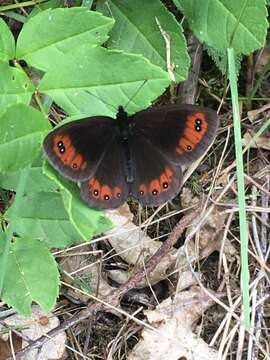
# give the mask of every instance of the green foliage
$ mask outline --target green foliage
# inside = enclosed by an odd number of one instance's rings
[[[11,245],[7,263],[6,275],[3,286],[2,297],[3,301],[17,310],[21,314],[27,316],[31,314],[31,303],[34,301],[40,305],[43,311],[47,312],[54,307],[59,290],[59,275],[56,262],[46,246],[41,241],[25,238],[17,238]],[[0,254],[0,263],[2,256]]]
[[[26,74],[21,69],[10,67],[8,63],[0,60],[0,75],[1,73],[0,82],[0,112],[5,111],[8,106],[13,104],[20,103],[29,104],[35,88],[33,84]],[[8,54],[5,55],[8,56]]]
[[[42,191],[55,192],[59,190],[57,184],[45,176],[42,170],[42,164],[33,164],[30,169],[25,188],[25,192],[30,193],[38,192]],[[17,189],[18,182],[20,178],[22,172],[23,171],[19,170],[17,171],[4,173],[0,173],[0,187],[7,190],[16,191]]]
[[[70,222],[68,214],[63,205],[62,199],[59,192],[51,192],[39,191],[41,192],[30,193],[26,193],[22,201],[17,210],[14,222],[17,234],[22,237],[26,237],[30,235],[33,238],[38,239],[46,243],[50,247],[57,247],[62,248],[78,242],[82,239],[79,234]],[[12,215],[14,208],[14,203],[6,213],[6,219],[9,221]]]
[[[5,244],[5,235],[4,231],[0,228],[0,255],[4,252]]]
[[[167,66],[173,70],[177,81],[184,80],[188,73],[189,59],[181,25],[160,0],[143,1],[97,0],[97,8],[101,13],[81,7],[65,8],[64,0],[50,0],[34,7],[27,19],[14,11],[13,18],[24,23],[16,44],[13,35],[4,20],[0,19],[0,187],[17,192],[15,200],[3,216],[4,222],[9,222],[6,234],[0,229],[0,272],[7,275],[0,279],[3,300],[23,314],[29,314],[32,301],[38,302],[46,312],[54,306],[58,292],[59,280],[55,262],[49,252],[49,248],[64,248],[92,237],[110,228],[111,224],[102,212],[88,208],[80,198],[77,185],[64,179],[42,159],[41,142],[51,127],[46,114],[53,101],[67,113],[67,117],[75,119],[99,114],[114,116],[118,105],[127,105],[126,110],[131,114],[147,107],[166,90],[170,83]],[[249,0],[242,1],[224,0],[214,1],[206,0],[203,7],[200,1],[173,0],[183,13],[196,36],[208,46],[217,65],[223,71],[226,48],[232,45],[239,56],[246,54],[263,45],[267,26],[264,0],[253,1]],[[164,38],[156,20],[170,38],[170,48],[166,47]],[[40,111],[29,105],[33,96]],[[83,5],[90,7],[93,1],[84,0]],[[18,60],[26,61],[26,67],[22,68]],[[11,9],[19,8],[21,4],[13,4]],[[0,10],[10,10],[8,5]],[[169,54],[171,63],[166,62]]]
[[[153,63],[167,70],[166,60],[166,53],[164,45],[164,39],[158,25],[157,20],[164,31],[170,35],[171,61],[175,69],[175,73],[177,81],[182,81],[186,79],[189,65],[189,57],[187,51],[186,41],[183,35],[181,25],[159,0],[146,1],[142,0],[132,0],[128,4],[118,0],[99,0],[97,4],[97,10],[102,12],[105,16],[112,16],[115,20],[115,25],[112,30],[110,38],[107,44],[110,49],[121,49],[131,53],[142,54]]]
[[[44,163],[43,171],[48,177],[54,180],[54,183],[57,183],[62,199],[64,207],[69,216],[69,219],[71,223],[80,235],[80,238],[86,240],[97,234],[109,229],[111,225],[107,218],[103,214],[102,212],[90,208],[83,202],[81,200],[78,187],[72,182],[65,179],[47,163]]]
[[[223,75],[225,75],[227,70],[227,65],[228,61],[227,52],[223,53],[219,52],[219,51],[205,45],[205,49],[206,49],[208,54],[212,59],[215,63],[216,65]],[[238,75],[239,72],[241,67],[241,63],[243,56],[240,54],[236,54],[235,59],[236,69]]]
[[[34,108],[23,104],[18,103],[7,107],[5,112],[0,117],[1,130],[0,135],[0,150],[1,154],[0,161],[0,171],[5,172],[14,171],[23,168],[27,165],[32,163],[36,157],[40,148],[42,140],[50,128],[47,118]]]
[[[0,18],[0,59],[3,60],[3,58],[13,58],[15,54],[15,41],[13,35],[10,30],[5,21]]]
[[[158,67],[152,64],[146,59],[139,55],[133,55],[124,53],[120,51],[109,51],[100,47],[95,47],[90,44],[77,48],[76,52],[70,52],[52,69],[47,72],[41,81],[38,90],[49,95],[51,98],[71,115],[76,115],[80,117],[96,114],[101,114],[110,116],[114,116],[118,106],[127,102],[136,92],[141,85],[142,87],[133,100],[126,109],[130,114],[150,105],[153,100],[163,93],[166,88],[169,84],[169,78],[167,73]],[[115,71],[116,68],[123,69],[128,69],[128,71]],[[76,77],[69,76],[76,71]],[[145,78],[148,81],[143,85]]]
[[[108,38],[108,33],[113,25],[114,21],[95,12],[91,12],[84,8],[72,8],[67,11],[67,9],[51,9],[44,11],[33,17],[24,25],[20,33],[17,41],[16,54],[17,59],[24,59],[30,65],[41,70],[46,71],[60,62],[64,55],[70,51],[75,52],[75,48],[84,44],[95,45],[104,43]]]
[[[210,46],[223,53],[229,48],[234,48],[235,53],[249,54],[253,51],[263,46],[265,41],[266,32],[268,24],[266,19],[267,13],[264,0],[220,0],[216,1],[210,0],[204,0],[203,6],[201,0],[188,1],[190,0],[173,0],[175,4],[186,16],[191,28],[200,41],[205,43]]]
[[[209,0],[205,0],[202,6],[201,0],[188,1],[190,0],[173,0],[176,6],[186,15],[189,25],[196,36],[201,42],[206,44],[209,53],[222,73],[225,74],[227,67],[227,48],[234,48],[236,58],[237,70],[240,70],[240,64],[243,54],[247,55],[264,45],[268,23],[266,18],[267,12],[264,0],[221,0],[217,1]]]

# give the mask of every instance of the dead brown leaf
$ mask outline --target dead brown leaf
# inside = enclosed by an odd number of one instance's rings
[[[155,310],[149,311],[145,311],[148,321],[157,330],[155,331],[145,328],[142,333],[141,339],[129,355],[128,360],[177,360],[181,359],[192,360],[216,360],[218,355],[216,351],[210,348],[198,335],[193,332],[197,322],[200,318],[203,312],[213,304],[212,301],[200,287],[193,287],[191,290],[179,293],[173,299],[168,298],[161,303]]]

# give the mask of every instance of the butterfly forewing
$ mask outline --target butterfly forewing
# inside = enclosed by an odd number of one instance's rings
[[[116,131],[115,120],[108,117],[93,117],[68,123],[56,129],[47,135],[44,141],[43,146],[50,162],[62,175],[74,181],[81,181],[90,177],[94,172],[99,163],[102,159],[106,149],[113,140],[115,131]]]
[[[210,109],[201,107],[194,105],[167,105],[169,106],[156,107],[145,110],[134,115],[133,117],[135,124],[135,131],[145,138],[160,152],[171,162],[181,165],[188,164],[199,158],[207,149],[215,137],[218,124],[218,120],[217,113]]]

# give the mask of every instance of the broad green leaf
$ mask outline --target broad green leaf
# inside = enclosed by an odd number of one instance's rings
[[[5,52],[4,54],[1,50],[0,53],[0,61],[6,63],[10,62],[9,61],[9,57]]]
[[[47,192],[55,191],[59,188],[56,183],[43,174],[41,166],[32,166],[29,171],[29,174],[26,185],[25,190],[28,193],[32,192],[49,191]],[[16,191],[18,182],[21,175],[22,170],[14,172],[0,173],[0,186],[4,189],[13,190],[11,191]]]
[[[7,108],[6,112],[2,113],[0,117],[0,171],[5,172],[15,171],[24,167],[33,161],[36,157],[40,148],[42,140],[50,128],[47,118],[34,108],[23,104],[16,104]]]
[[[107,115],[111,116],[115,114],[118,106],[123,105],[129,113],[133,113],[144,108],[149,106],[153,100],[163,93],[170,82],[168,74],[160,68],[152,64],[146,59],[141,56],[128,54],[118,51],[109,51],[98,46],[94,47],[90,45],[84,45],[76,49],[76,52],[68,53],[65,58],[46,74],[39,85],[39,91],[43,92],[47,94],[70,115],[76,115],[82,117],[97,114]]]
[[[81,8],[50,9],[42,12],[33,17],[24,25],[22,30],[18,37],[16,55],[18,59],[23,59],[32,66],[45,71],[55,66],[68,51],[75,52],[76,47],[83,44],[101,44],[107,40],[109,32],[113,25],[114,21],[99,14],[80,7]]]
[[[70,221],[84,240],[88,240],[95,235],[99,234],[111,228],[112,226],[111,222],[105,217],[103,212],[92,209],[87,206],[83,201],[80,196],[79,190],[76,184],[65,179],[58,174],[47,162],[44,167],[44,172],[47,176],[55,181],[58,185],[61,190],[61,194],[63,201],[64,206],[69,216]]]
[[[0,52],[6,54],[10,59],[14,58],[15,54],[15,41],[12,33],[7,25],[4,20],[0,18]]]
[[[175,75],[177,81],[182,81],[186,79],[189,66],[189,57],[187,51],[187,47],[182,27],[176,20],[172,13],[169,12],[160,0],[153,0],[149,1],[139,0],[128,1],[114,0],[99,0],[97,10],[102,12],[105,16],[111,16],[116,20],[108,42],[108,47],[116,49],[121,49],[127,52],[141,54],[155,64],[167,71],[167,54],[164,37],[162,35],[158,25],[157,20],[162,28],[170,37],[170,50],[171,64],[174,69]]]
[[[234,48],[236,53],[249,54],[255,50],[264,46],[266,33],[268,25],[266,18],[267,14],[264,0],[209,0],[204,0],[202,5],[202,0],[173,0],[176,6],[183,12],[187,19],[191,28],[200,41],[205,42],[210,46],[223,53],[230,47]]]
[[[12,307],[22,315],[27,316],[31,315],[31,306],[32,302],[38,303],[44,312],[52,310],[56,302],[59,290],[59,275],[56,262],[46,246],[38,240],[22,238],[17,238],[11,246],[10,252],[8,256],[6,276],[4,282],[4,288],[2,296],[2,300]],[[1,255],[0,260],[1,263]]]
[[[25,73],[21,70],[13,67],[10,67],[9,64],[3,61],[0,61],[0,113],[9,105],[18,103],[22,103],[29,104],[32,96],[35,89],[32,83]]]
[[[70,222],[68,214],[64,207],[60,193],[54,192],[40,192],[32,193],[28,192],[24,197],[18,208],[14,222],[17,234],[22,237],[32,237],[41,240],[51,247],[56,247],[63,248],[78,242],[81,240],[81,236]],[[5,214],[7,220],[9,220],[14,207],[12,205]]]

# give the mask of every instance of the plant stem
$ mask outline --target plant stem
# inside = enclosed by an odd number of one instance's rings
[[[238,194],[239,214],[240,236],[241,258],[241,283],[243,300],[244,322],[244,326],[246,330],[250,330],[250,321],[249,290],[249,280],[248,257],[248,231],[246,215],[245,190],[244,183],[244,173],[242,149],[241,124],[240,119],[238,98],[237,79],[235,64],[235,54],[233,48],[228,48],[228,65],[230,85],[231,90],[233,114],[235,147],[236,159],[237,183]]]

